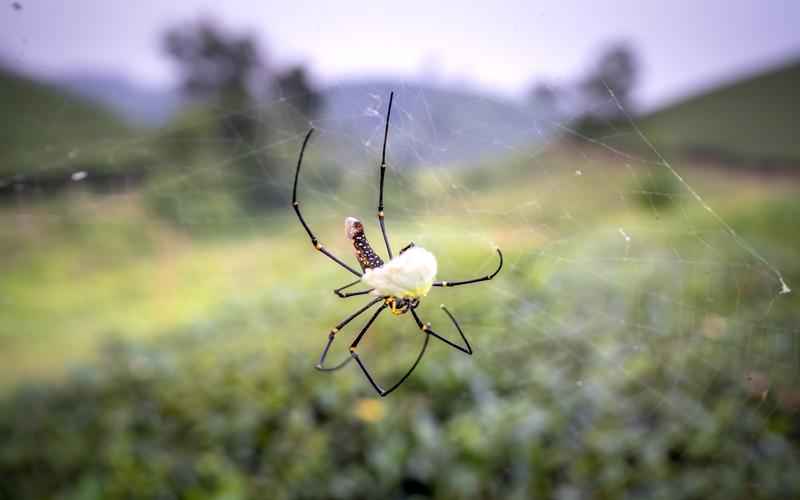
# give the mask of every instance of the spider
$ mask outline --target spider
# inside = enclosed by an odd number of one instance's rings
[[[468,355],[472,355],[472,348],[455,318],[444,305],[440,306],[453,324],[463,340],[463,346],[450,341],[432,330],[430,323],[423,322],[416,310],[422,298],[426,296],[432,287],[451,287],[471,284],[491,280],[500,272],[503,264],[503,255],[499,248],[495,249],[499,258],[499,265],[493,273],[476,278],[456,281],[434,281],[438,263],[431,253],[411,242],[401,249],[397,257],[393,256],[384,221],[384,180],[386,168],[386,151],[391,111],[394,92],[390,92],[386,118],[380,170],[377,217],[389,259],[386,263],[374,251],[367,240],[362,222],[352,216],[345,219],[345,235],[352,244],[355,256],[361,268],[360,272],[347,264],[324,247],[309,227],[302,215],[297,197],[298,179],[305,150],[314,130],[310,129],[304,139],[300,150],[294,179],[292,205],[301,225],[307,233],[315,249],[358,278],[334,290],[337,296],[343,299],[370,294],[376,297],[332,328],[316,368],[321,371],[336,371],[354,359],[375,391],[382,397],[394,391],[410,376],[421,360],[426,350],[431,336]],[[425,335],[421,349],[414,362],[405,374],[386,390],[379,385],[357,353],[359,344],[379,315],[388,308],[395,315],[400,316],[410,313],[417,326]],[[337,333],[350,322],[379,303],[381,304],[362,328],[349,348],[350,355],[334,366],[325,366],[326,357]],[[344,292],[359,283],[364,283],[369,289],[358,291]]]

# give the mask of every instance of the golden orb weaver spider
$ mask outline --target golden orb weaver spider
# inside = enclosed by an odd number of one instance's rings
[[[431,329],[430,323],[424,323],[416,311],[422,297],[426,295],[432,287],[450,287],[477,283],[493,279],[503,267],[503,255],[499,248],[496,249],[499,259],[499,265],[493,273],[476,278],[456,281],[434,281],[437,265],[435,257],[428,251],[411,243],[402,249],[397,257],[393,257],[384,223],[384,181],[386,166],[386,151],[390,118],[394,92],[391,91],[387,110],[380,168],[379,193],[377,216],[389,259],[386,263],[376,254],[367,241],[362,222],[352,216],[345,219],[345,235],[352,243],[355,256],[361,268],[362,273],[344,262],[325,248],[311,230],[302,215],[297,197],[298,179],[305,150],[314,130],[310,129],[304,138],[299,154],[293,186],[292,206],[301,224],[308,235],[314,248],[357,277],[358,279],[334,290],[337,296],[344,299],[369,294],[378,296],[337,324],[331,331],[316,368],[321,371],[336,371],[354,359],[376,392],[383,397],[397,389],[410,375],[418,365],[426,350],[431,336],[464,353],[472,355],[472,348],[455,318],[445,306],[440,305],[461,336],[464,346],[451,342]],[[357,353],[358,345],[380,313],[388,308],[395,315],[402,315],[410,312],[417,326],[425,335],[421,350],[409,370],[387,390],[379,385]],[[337,365],[330,367],[324,366],[327,355],[337,333],[350,322],[380,302],[381,304],[362,328],[349,348],[350,355]],[[350,293],[344,290],[363,282],[371,288]]]

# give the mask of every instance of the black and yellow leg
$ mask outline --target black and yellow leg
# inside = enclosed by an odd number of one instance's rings
[[[293,191],[292,206],[301,224],[307,233],[315,249],[319,251],[338,264],[353,274],[360,277],[362,274],[350,266],[345,263],[330,252],[320,243],[307,224],[302,215],[300,209],[300,204],[297,200],[297,193],[298,179],[305,149],[314,129],[312,127],[308,132],[304,140],[299,154],[293,187]]]
[[[383,197],[384,193],[384,183],[385,171],[387,166],[386,161],[386,151],[388,138],[389,124],[394,93],[391,92],[387,110],[382,151],[382,156],[380,168],[379,194],[378,213],[378,218],[380,227],[386,247],[389,259],[393,258],[391,248],[385,228],[384,215],[384,201]]]
[[[337,324],[329,333],[328,341],[323,351],[319,361],[315,368],[321,371],[332,371],[340,369],[348,363],[353,358],[349,356],[344,360],[338,364],[332,367],[325,367],[324,364],[328,353],[337,333],[350,322],[383,299],[379,297],[371,301],[361,308]]]
[[[491,280],[499,273],[502,268],[503,264],[503,257],[502,253],[499,248],[496,250],[499,257],[499,263],[498,267],[494,272],[489,275],[477,278],[465,280],[457,281],[435,281],[432,286],[439,287],[451,287],[470,284]]]
[[[370,293],[373,289],[366,290],[354,292],[345,292],[343,291],[361,282],[361,278],[334,290],[334,294],[341,298],[346,298],[363,295]]]
[[[415,243],[413,241],[401,249],[399,253],[402,255],[403,253],[409,249],[414,247],[415,245]]]
[[[423,323],[417,314],[415,310],[411,310],[412,315],[418,327],[424,332],[437,338],[448,345],[456,349],[469,355],[473,354],[472,348],[459,325],[454,317],[444,305],[441,305],[442,310],[446,313],[457,330],[464,342],[464,347],[456,344],[438,334],[432,330],[429,323]]]
[[[394,384],[388,389],[383,389],[376,381],[358,355],[356,351],[359,343],[377,317],[387,306],[385,303],[381,308],[378,309],[361,331],[353,343],[350,347],[351,356],[355,359],[362,371],[379,396],[383,397],[389,394],[399,387],[410,375],[418,365],[424,354],[427,348],[430,336],[426,335],[421,349],[416,359],[408,371]]]

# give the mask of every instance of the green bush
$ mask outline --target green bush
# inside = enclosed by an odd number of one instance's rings
[[[659,167],[637,177],[631,184],[630,191],[634,193],[635,198],[642,207],[646,209],[664,209],[668,208],[679,201],[682,190],[680,183],[670,171],[664,167]]]
[[[621,333],[612,331],[606,339],[587,331],[591,341],[567,333],[521,345],[518,339],[535,331],[495,334],[472,359],[437,345],[402,390],[385,399],[376,399],[354,368],[331,375],[314,372],[308,351],[267,348],[262,337],[245,333],[253,319],[234,309],[219,320],[200,323],[153,346],[117,344],[108,348],[102,366],[75,376],[69,383],[25,389],[0,403],[0,476],[0,498],[272,498],[429,498],[452,499],[557,497],[722,498],[791,498],[800,495],[797,415],[777,404],[771,395],[752,397],[733,374],[719,371],[707,352],[677,350],[664,338],[660,355],[645,352],[617,359],[606,355]],[[515,318],[491,317],[497,332],[513,330]],[[488,345],[508,346],[493,360]],[[252,341],[252,349],[230,348],[241,341]],[[525,301],[513,305],[523,312]]]
[[[163,332],[160,342],[109,345],[100,363],[59,384],[32,386],[0,400],[0,498],[126,499],[131,498],[266,498],[403,498],[474,499],[497,498],[800,498],[800,468],[796,334],[799,317],[796,296],[779,295],[775,276],[748,262],[743,248],[699,213],[696,219],[664,220],[660,232],[626,242],[610,225],[593,228],[553,254],[528,248],[508,249],[503,273],[480,291],[448,295],[476,353],[470,358],[435,341],[411,378],[388,398],[378,400],[354,365],[332,375],[312,370],[328,331],[321,326],[334,324],[333,295],[307,274],[298,273],[299,283],[280,283],[259,298],[220,306],[178,331]],[[782,234],[797,211],[796,200],[777,201],[728,219],[743,234]],[[398,321],[381,323],[371,341],[385,363],[376,363],[383,381],[403,373],[401,338]],[[791,255],[793,238],[770,239],[762,235],[756,241],[764,255]],[[780,259],[787,283],[800,282],[797,259]],[[463,270],[465,249],[452,248],[447,265]],[[436,329],[442,320],[423,308]],[[665,247],[681,258],[664,258]]]
[[[151,183],[147,190],[145,197],[146,203],[154,213],[179,228],[201,235],[228,233],[242,225],[245,214],[238,199],[230,189],[219,183],[212,172],[207,175],[200,174],[183,177],[179,176],[164,177]]]
[[[286,206],[285,186],[292,181],[286,179],[289,169],[283,169],[264,144],[269,143],[268,134],[262,123],[254,132],[255,138],[229,137],[231,129],[225,127],[226,120],[237,118],[238,114],[225,112],[206,103],[193,106],[176,117],[171,124],[161,130],[154,142],[159,152],[166,160],[161,169],[161,175],[153,181],[155,196],[150,198],[158,214],[183,227],[205,225],[206,221],[229,218],[231,209],[243,214],[256,214]]]

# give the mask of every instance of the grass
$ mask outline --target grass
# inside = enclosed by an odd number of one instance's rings
[[[797,89],[800,84],[800,63],[796,61],[789,64],[750,76],[671,105],[642,118],[639,124],[646,135],[657,142],[662,149],[674,152],[692,152],[729,161],[736,160],[745,164],[761,161],[772,162],[785,167],[795,165],[800,157],[800,147],[794,133],[795,117],[798,111]]]
[[[14,177],[41,174],[51,175],[55,173],[70,174],[74,169],[100,166],[100,170],[112,171],[116,168],[126,166],[132,161],[140,162],[150,157],[149,146],[138,132],[130,128],[119,119],[100,107],[68,95],[51,86],[38,83],[0,68],[0,105],[4,117],[15,117],[0,124],[0,183]]]
[[[70,203],[69,213],[53,218],[54,208],[48,203],[23,215],[5,215],[9,219],[21,217],[36,230],[22,241],[16,238],[14,254],[0,286],[4,297],[2,335],[6,343],[5,355],[14,360],[3,378],[7,381],[62,372],[63,366],[84,360],[97,346],[98,340],[117,337],[140,338],[175,329],[213,310],[230,297],[259,294],[270,286],[264,276],[275,279],[274,264],[281,258],[275,240],[237,241],[195,246],[182,235],[151,219],[134,196],[101,200],[85,199]]]
[[[262,304],[283,295],[307,297],[302,307],[314,316],[337,306],[327,292],[347,278],[310,252],[290,213],[251,222],[237,237],[197,240],[154,218],[145,210],[138,194],[101,198],[87,195],[4,211],[1,238],[7,256],[0,292],[5,299],[0,305],[0,314],[6,318],[0,329],[5,344],[3,381],[7,385],[32,378],[60,376],[65,368],[85,361],[109,338],[149,338],[174,332],[233,303]],[[440,255],[440,274],[456,274],[460,264],[489,269],[493,244],[504,248],[511,271],[539,258],[550,265],[538,263],[531,269],[539,287],[545,285],[542,276],[567,261],[591,266],[624,255],[632,260],[637,249],[647,253],[670,249],[682,255],[679,266],[693,258],[718,259],[705,245],[733,255],[735,265],[757,266],[750,255],[683,193],[676,194],[677,207],[652,206],[639,209],[641,188],[636,172],[601,161],[583,165],[579,176],[572,167],[578,156],[563,155],[548,159],[548,171],[527,168],[512,185],[505,183],[480,191],[441,172],[434,183],[422,180],[417,193],[404,196],[427,200],[422,207],[400,209],[392,223],[392,240],[396,245],[413,240]],[[762,252],[783,264],[791,255],[775,249],[796,244],[791,235],[791,215],[794,205],[772,201],[777,196],[790,196],[792,186],[781,182],[757,184],[747,179],[713,173],[690,175],[710,197],[710,202],[723,214],[731,213],[743,236],[770,243]],[[342,256],[350,254],[336,230],[340,223],[319,205],[309,209],[325,242]],[[741,203],[765,205],[763,211],[736,211]],[[609,272],[592,268],[588,279],[596,286],[605,279],[590,275]],[[633,239],[627,251],[620,230]],[[599,181],[608,187],[586,195]],[[769,272],[762,269],[760,280],[769,281]],[[352,203],[346,203],[348,213],[358,213]],[[465,214],[481,224],[466,224]],[[621,272],[630,273],[632,267],[622,263]],[[324,332],[329,325],[318,324],[313,328]],[[735,203],[726,193],[737,191]],[[513,169],[519,164],[512,162],[504,168]],[[352,199],[344,193],[337,200]]]
[[[493,165],[490,173],[414,172],[393,169],[387,183],[387,222],[395,248],[411,240],[438,255],[441,278],[479,276],[494,267],[493,244],[503,248],[507,264],[496,280],[481,286],[432,291],[419,311],[436,330],[453,339],[454,334],[437,306],[443,301],[455,312],[476,353],[470,358],[434,342],[414,375],[389,399],[377,399],[354,365],[332,375],[312,370],[331,327],[363,301],[337,299],[330,291],[350,277],[314,252],[290,211],[241,221],[241,227],[223,237],[191,236],[152,216],[140,194],[100,198],[78,194],[62,200],[7,208],[1,214],[0,244],[6,253],[0,285],[3,351],[0,356],[6,398],[0,404],[0,435],[14,436],[0,453],[0,497],[122,498],[172,496],[250,498],[269,490],[276,498],[431,496],[437,498],[488,498],[575,493],[683,498],[726,498],[746,490],[755,499],[797,494],[796,412],[800,410],[795,336],[800,306],[796,294],[779,295],[776,276],[750,252],[748,245],[781,271],[790,285],[800,283],[796,236],[797,185],[780,178],[763,179],[711,170],[681,172],[744,240],[741,244],[680,185],[668,204],[641,204],[652,165],[626,164],[598,150],[558,151]],[[345,215],[367,217],[375,195],[354,169],[338,191],[310,183],[302,185],[305,213],[325,245],[343,257],[350,253],[340,233]],[[409,318],[384,316],[374,325],[360,352],[382,381],[399,377],[415,357],[421,337]],[[347,357],[347,340],[334,343],[332,360]],[[338,335],[350,339],[360,322],[354,322]],[[305,173],[312,179],[320,173],[312,162]],[[368,223],[368,233],[379,248],[376,228]]]
[[[419,312],[442,335],[458,340],[438,305],[444,301],[457,316],[476,353],[470,358],[433,340],[417,370],[391,398],[377,399],[355,365],[329,375],[312,370],[331,328],[364,301],[338,299],[330,292],[351,277],[314,251],[289,208],[260,216],[247,215],[231,198],[255,183],[289,194],[295,149],[291,141],[267,148],[277,163],[257,178],[229,183],[231,157],[206,156],[184,137],[163,136],[176,159],[145,186],[122,195],[98,196],[76,190],[54,199],[11,200],[0,208],[0,437],[0,498],[260,498],[268,491],[271,498],[500,498],[507,497],[790,498],[800,496],[798,441],[798,293],[780,294],[777,270],[792,288],[800,289],[797,180],[677,161],[674,165],[711,208],[710,212],[647,151],[624,145],[624,131],[602,143],[641,153],[645,161],[586,143],[512,155],[469,170],[411,170],[391,162],[387,179],[387,223],[395,249],[412,240],[436,254],[442,280],[480,276],[494,268],[494,245],[503,248],[506,266],[496,280],[477,286],[431,291]],[[782,77],[766,75],[652,116],[641,123],[646,134],[668,150],[699,147],[726,151],[745,159],[794,158],[784,87],[797,71],[789,67]],[[7,137],[6,174],[35,167],[49,173],[87,160],[111,168],[140,144],[106,115],[26,82],[0,79],[0,100],[28,92],[33,98],[13,114],[27,119]],[[373,215],[375,164],[333,169],[322,151],[307,156],[300,188],[304,212],[325,245],[341,257],[351,255],[341,231],[344,216],[361,216],[377,249],[381,247]],[[423,338],[409,317],[379,317],[359,350],[380,381],[397,380],[414,360]],[[348,359],[347,344],[363,321],[358,320],[339,332],[330,359]],[[745,112],[746,119],[718,119],[734,110]],[[52,130],[36,130],[26,125],[53,123]]]

